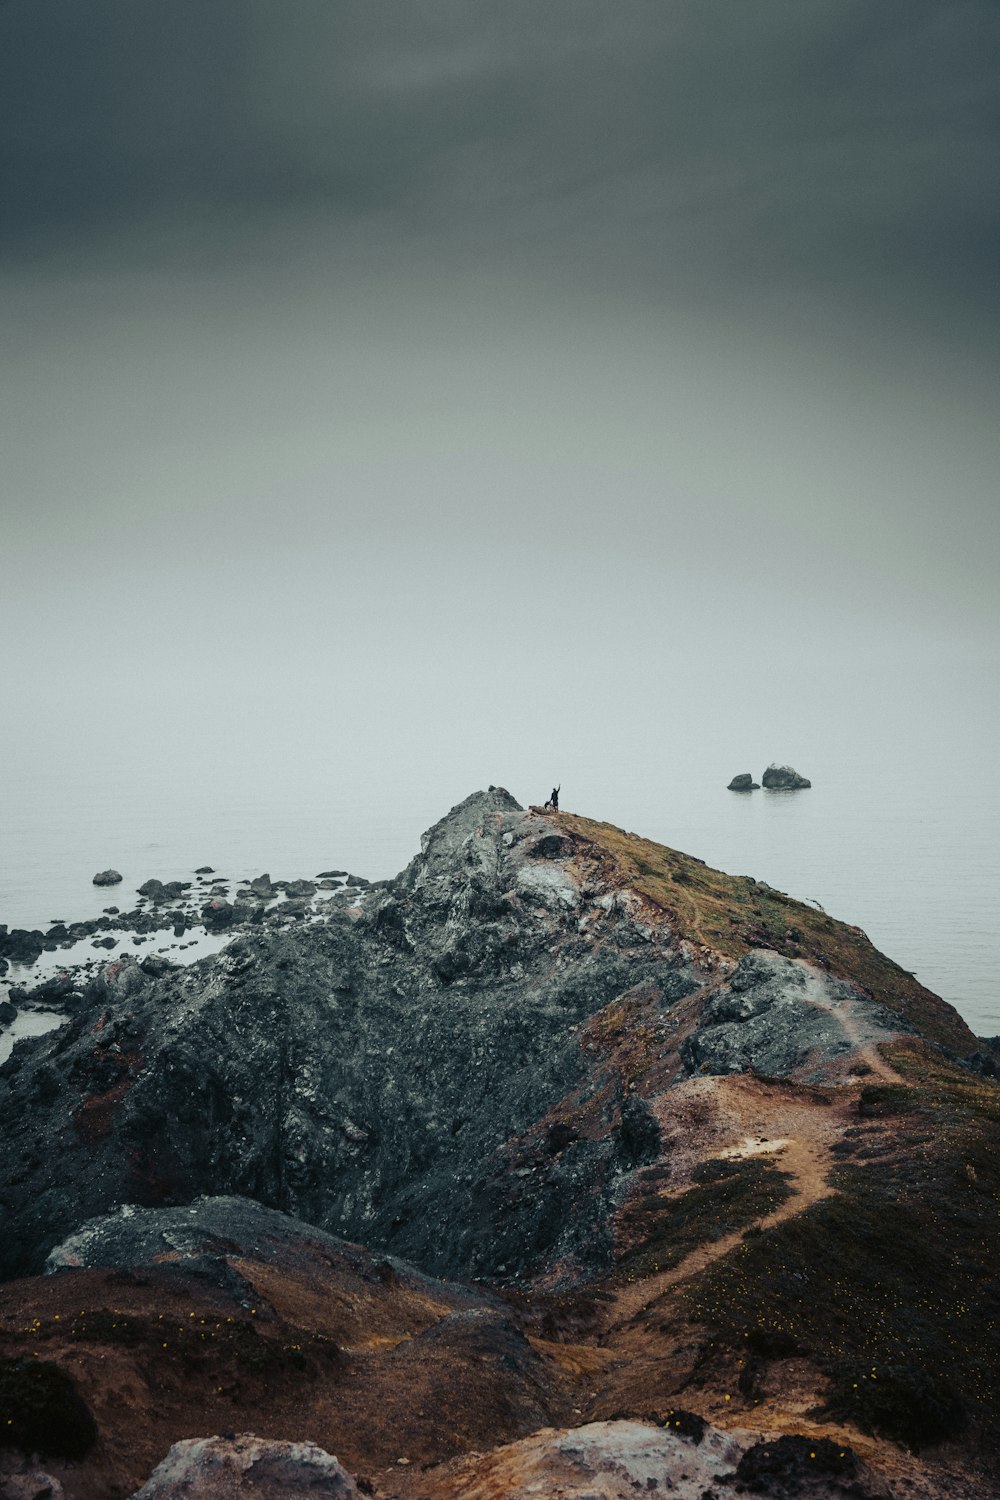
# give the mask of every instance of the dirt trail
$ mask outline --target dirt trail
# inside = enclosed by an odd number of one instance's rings
[[[742,1229],[700,1247],[671,1269],[623,1287],[616,1295],[613,1306],[611,1328],[621,1327],[675,1285],[698,1274],[740,1244],[746,1231]],[[812,1204],[835,1192],[826,1180],[831,1158],[818,1142],[792,1138],[782,1149],[779,1158],[781,1169],[791,1175],[794,1186],[790,1197],[774,1212],[756,1222],[760,1230],[769,1229],[802,1212]]]
[[[833,1162],[829,1144],[839,1136],[839,1123],[830,1109],[791,1102],[766,1102],[749,1090],[743,1080],[716,1078],[717,1108],[731,1120],[734,1135],[743,1130],[742,1139],[717,1154],[731,1157],[771,1156],[791,1180],[791,1196],[772,1213],[757,1221],[755,1227],[765,1231],[801,1213],[812,1204],[836,1192],[827,1179]],[[747,1228],[743,1228],[697,1248],[673,1268],[618,1288],[610,1307],[607,1332],[618,1330],[676,1285],[696,1275],[737,1247],[743,1240]],[[765,1116],[769,1136],[760,1136],[761,1118],[751,1122],[752,1115]]]
[[[836,1192],[828,1180],[834,1159],[829,1148],[844,1126],[843,1110],[765,1093],[745,1076],[711,1078],[709,1098],[703,1093],[709,1080],[700,1080],[700,1098],[711,1107],[711,1130],[699,1140],[705,1157],[771,1155],[790,1179],[791,1195],[778,1209],[757,1221],[756,1227],[765,1231],[803,1212],[814,1203]],[[744,1228],[697,1248],[673,1268],[617,1288],[609,1312],[607,1332],[622,1328],[667,1291],[699,1273],[737,1247],[747,1232]],[[803,962],[806,979],[804,999],[836,1020],[856,1057],[881,1082],[905,1085],[906,1081],[882,1055],[855,1001],[831,998],[821,975]],[[721,1150],[720,1127],[733,1143]],[[678,1186],[662,1197],[675,1197],[686,1189]]]

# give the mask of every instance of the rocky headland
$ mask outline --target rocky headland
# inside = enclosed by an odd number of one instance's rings
[[[994,1281],[1000,1109],[994,1054],[950,1008],[848,926],[751,878],[725,875],[686,855],[575,814],[524,810],[501,787],[468,797],[424,836],[421,852],[395,880],[373,886],[332,871],[282,893],[301,910],[270,919],[268,876],[230,903],[205,869],[189,891],[148,890],[142,914],[193,907],[228,938],[220,952],[182,968],[163,955],[116,955],[93,972],[64,974],[67,1024],[19,1043],[0,1071],[0,1398],[0,1492],[76,1497],[293,1492],[418,1497],[705,1495],[974,1497],[1000,1494],[988,1470],[1000,1429],[1000,1302]]]

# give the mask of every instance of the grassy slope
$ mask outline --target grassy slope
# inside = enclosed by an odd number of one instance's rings
[[[679,935],[736,960],[754,947],[766,947],[790,957],[805,959],[858,986],[914,1025],[924,1036],[962,1056],[976,1050],[976,1038],[956,1011],[876,949],[862,931],[748,877],[732,876],[716,870],[689,856],[604,823],[565,813],[557,815],[562,826],[592,846],[598,858],[610,858],[620,869],[622,880],[656,904]]]
[[[837,1194],[768,1233],[747,1240],[735,1254],[716,1264],[688,1290],[687,1309],[692,1320],[710,1328],[720,1347],[772,1355],[802,1352],[830,1377],[829,1410],[835,1415],[915,1447],[960,1433],[969,1421],[992,1441],[1000,1431],[1000,1291],[994,1274],[1000,1199],[1000,1087],[947,1062],[925,1043],[909,1040],[888,1050],[909,1088],[865,1088],[858,1099],[859,1129],[871,1143],[833,1172]]]

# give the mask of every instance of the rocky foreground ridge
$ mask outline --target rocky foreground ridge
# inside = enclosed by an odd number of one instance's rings
[[[43,1472],[70,1497],[131,1495],[179,1441],[170,1467],[205,1461],[184,1494],[238,1471],[245,1489],[254,1442],[317,1445],[343,1464],[343,1484],[388,1497],[665,1494],[996,1495],[981,1467],[997,1438],[1000,1341],[995,1266],[1000,1100],[992,1055],[951,1008],[873,948],[863,933],[763,885],[582,817],[523,809],[501,788],[470,796],[424,836],[422,851],[394,882],[363,889],[299,929],[244,928],[220,955],[181,969],[117,958],[86,984],[69,1024],[18,1046],[0,1072],[0,1399],[7,1407],[8,1486]],[[288,1474],[284,1448],[253,1472]]]

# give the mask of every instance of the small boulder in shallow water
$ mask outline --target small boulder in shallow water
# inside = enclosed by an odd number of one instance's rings
[[[234,919],[234,907],[226,900],[220,897],[215,897],[201,909],[201,918],[206,928],[211,931],[221,930],[231,925]]]
[[[113,869],[109,868],[94,875],[92,884],[99,886],[111,886],[122,882],[123,877],[119,872]]]
[[[735,776],[728,785],[729,790],[744,792],[759,789],[759,783],[754,782],[751,773],[742,773]]]

